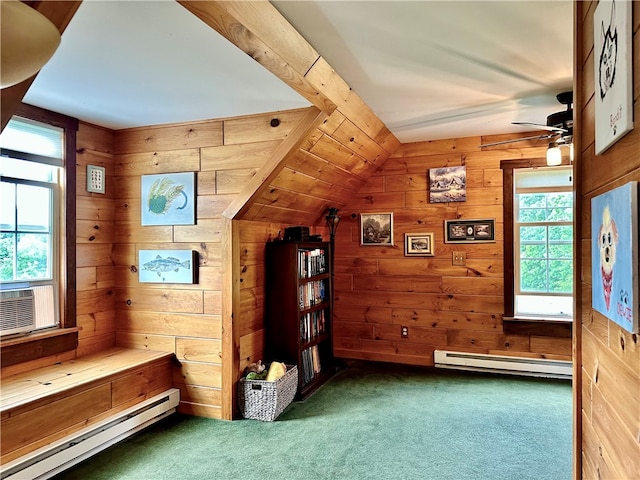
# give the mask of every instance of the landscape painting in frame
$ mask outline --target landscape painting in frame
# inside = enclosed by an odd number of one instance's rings
[[[599,312],[631,333],[638,333],[640,300],[638,286],[638,182],[634,181],[595,197],[591,200],[592,236],[592,307]]]
[[[633,92],[632,69],[632,2],[623,0],[613,1],[600,0],[594,14],[594,36],[595,112],[595,155],[602,153],[633,128]]]
[[[186,172],[184,173],[172,173],[149,175],[143,175],[141,179],[141,192],[142,196],[141,207],[141,222],[143,226],[156,225],[195,225],[195,172]]]
[[[360,245],[393,246],[393,213],[360,213]]]
[[[434,256],[434,233],[405,233],[405,256]]]
[[[466,202],[466,166],[457,166],[453,167],[446,167],[429,169],[429,203],[463,202]]]
[[[144,283],[166,283],[189,284],[197,283],[198,252],[190,250],[139,250],[139,282]]]

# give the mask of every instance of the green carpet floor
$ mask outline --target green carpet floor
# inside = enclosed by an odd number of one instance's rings
[[[293,403],[275,422],[244,420],[229,422],[178,415],[174,415],[59,475],[56,479],[115,479],[138,480],[226,479],[285,480],[306,479],[547,480],[571,479],[572,398],[570,381],[479,374],[385,364],[352,362],[306,401]]]

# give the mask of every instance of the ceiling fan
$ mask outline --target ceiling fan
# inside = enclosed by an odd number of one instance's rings
[[[556,97],[557,101],[566,106],[566,110],[550,114],[546,120],[546,125],[523,121],[511,122],[516,125],[532,126],[550,132],[539,135],[483,144],[479,147],[485,147],[511,143],[529,140],[551,140],[546,155],[548,165],[557,165],[561,164],[561,156],[560,147],[569,147],[571,160],[573,160],[573,91],[559,93]]]

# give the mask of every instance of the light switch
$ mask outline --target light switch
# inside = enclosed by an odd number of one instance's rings
[[[462,266],[466,265],[466,253],[464,252],[454,251],[453,253],[453,257],[452,264]]]
[[[87,165],[87,184],[86,188],[87,192],[98,193],[105,194],[105,168],[103,167],[91,165]]]

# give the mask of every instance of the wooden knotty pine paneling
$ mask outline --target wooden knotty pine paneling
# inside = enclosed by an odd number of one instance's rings
[[[272,182],[261,189],[261,194],[241,218],[247,220],[307,225],[322,224],[324,214],[331,205],[341,209],[356,193],[399,145],[398,141],[392,142],[385,136],[386,143],[378,143],[355,125],[337,109],[312,133],[298,150],[287,157],[284,167]]]
[[[116,330],[116,345],[174,352],[180,364],[174,368],[174,385],[181,390],[180,412],[226,419],[230,393],[223,390],[223,313],[224,269],[226,264],[224,242],[229,242],[226,221],[221,215],[306,113],[307,109],[217,120],[125,130],[115,132],[114,182],[116,186],[114,213],[115,220],[113,253],[116,284],[113,299],[117,313]],[[196,226],[141,226],[141,175],[193,171],[197,173]],[[252,263],[243,264],[239,281],[242,287],[238,312],[234,312],[234,334],[230,352],[224,358],[236,359],[248,349],[250,359],[260,354],[263,345],[254,346],[250,339],[261,333],[261,315],[263,272]],[[141,249],[191,249],[199,253],[199,283],[194,285],[164,285],[138,282],[137,253]],[[262,262],[261,254],[251,253],[251,257],[240,255],[243,260]],[[277,126],[270,126],[273,118],[280,120]],[[237,351],[237,343],[250,345]],[[260,235],[262,246],[266,240]]]
[[[637,478],[640,471],[640,349],[637,334],[631,334],[591,308],[591,288],[593,279],[591,273],[591,198],[631,181],[640,181],[640,131],[637,126],[640,115],[640,5],[633,1],[633,58],[634,84],[633,88],[635,129],[628,133],[603,154],[596,156],[594,151],[595,119],[593,28],[593,14],[598,2],[576,2],[577,38],[576,57],[577,67],[576,116],[580,126],[576,140],[579,153],[576,163],[579,169],[575,178],[580,182],[578,191],[581,213],[578,217],[579,251],[581,280],[579,290],[577,319],[582,320],[575,341],[579,370],[574,394],[577,413],[575,418],[577,443],[574,447],[574,473],[577,478]]]
[[[113,258],[116,219],[115,210],[114,153],[114,136],[111,130],[80,122],[77,138],[76,220],[76,240],[77,326],[81,328],[79,335],[78,356],[88,355],[111,347],[115,344],[115,268]],[[105,194],[87,193],[86,188],[86,165],[97,165],[105,168]]]
[[[484,353],[505,353],[571,359],[571,342],[569,338],[542,337],[524,334],[504,334],[502,325],[503,303],[503,210],[501,160],[544,157],[546,146],[516,143],[482,151],[478,147],[484,139],[473,137],[401,145],[365,183],[340,212],[342,219],[336,236],[335,263],[335,319],[334,348],[336,356],[421,365],[433,365],[433,350],[444,349]],[[428,202],[428,170],[432,168],[465,165],[467,174],[467,201],[458,203],[432,204]],[[444,243],[444,219],[496,218],[496,243],[451,245]],[[394,247],[359,246],[359,213],[394,212]],[[404,257],[404,233],[435,232],[435,257]],[[466,253],[466,266],[452,266],[453,250]],[[401,326],[409,326],[409,338],[400,338]]]

